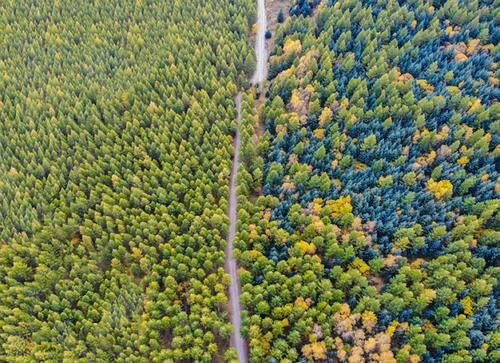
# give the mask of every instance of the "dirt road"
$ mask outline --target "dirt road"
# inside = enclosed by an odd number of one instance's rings
[[[233,252],[234,240],[236,235],[238,218],[237,211],[237,185],[236,183],[239,165],[240,137],[241,107],[242,93],[239,92],[235,100],[237,111],[237,128],[234,140],[234,154],[230,182],[228,215],[230,220],[226,251],[226,271],[231,277],[231,282],[229,290],[229,300],[231,320],[233,331],[230,341],[230,345],[237,351],[239,363],[248,363],[248,349],[247,344],[241,335],[241,308],[239,299],[241,287],[240,288],[237,264]],[[265,78],[267,74],[267,55],[265,34],[267,26],[265,0],[258,0],[258,25],[255,48],[256,56],[257,60],[256,67],[251,83],[262,89]]]

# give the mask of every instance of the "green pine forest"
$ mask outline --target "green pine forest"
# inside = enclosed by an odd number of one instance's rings
[[[5,0],[0,5],[0,362],[294,362],[467,363],[500,361],[499,285],[500,271],[500,96],[499,79],[500,1],[494,0],[267,0],[268,31],[267,79],[261,90],[249,83],[256,65],[257,0],[117,0],[113,1]],[[239,357],[230,338],[234,330],[228,305],[231,276],[225,271],[230,179],[237,127],[242,135],[237,178],[238,219],[234,253],[238,261],[242,326],[240,332],[248,347],[248,357]],[[243,93],[239,126],[235,95]]]
[[[233,98],[252,65],[253,48],[246,38],[256,12],[250,0],[197,1],[88,1],[11,1],[0,6],[0,80],[0,200],[0,362],[126,362],[209,361],[226,353],[231,328],[225,309],[228,278],[223,271],[228,187],[236,112]]]

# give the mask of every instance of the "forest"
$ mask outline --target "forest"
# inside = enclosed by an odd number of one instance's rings
[[[226,310],[228,277],[223,271],[228,187],[236,113],[234,99],[237,89],[244,84],[255,63],[252,46],[247,38],[256,13],[252,0],[182,1],[137,0],[133,1],[98,1],[33,0],[1,2],[0,7],[0,227],[0,362],[155,362],[182,361],[211,362],[235,355],[228,347],[231,328]]]
[[[247,362],[233,347],[228,288],[234,279],[225,271],[230,183],[236,130],[242,135],[237,176],[238,225],[233,251],[239,264],[240,303],[243,308],[241,334],[248,346],[249,363],[304,362],[467,363],[500,361],[499,287],[500,231],[500,135],[499,76],[500,9],[498,0],[292,0],[286,12],[272,0],[265,0],[280,12],[269,14],[273,29],[260,29],[270,45],[266,83],[262,87],[249,84],[255,66],[256,0],[118,0],[114,1],[7,0],[0,4],[0,362]],[[234,96],[242,92],[240,124]]]
[[[252,94],[248,100],[248,133],[242,154],[240,229],[237,243],[242,289],[241,301],[245,308],[243,334],[248,338],[251,362],[500,362],[498,312],[500,239],[498,147],[500,124],[498,52],[500,34],[498,1],[424,0],[399,1],[393,0],[298,1],[292,1],[288,18],[276,29],[276,44],[269,61],[269,87],[259,116],[252,115]],[[264,131],[257,144],[251,135],[259,121]]]

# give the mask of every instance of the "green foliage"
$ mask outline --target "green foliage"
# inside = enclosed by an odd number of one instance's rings
[[[233,99],[255,59],[247,37],[255,6],[252,1],[160,1],[74,2],[70,1],[9,1],[0,5],[0,89],[0,195],[0,360],[7,362],[81,361],[120,362],[212,361],[225,355],[231,329],[226,311],[228,276],[223,272],[228,184],[236,113]],[[227,359],[235,356],[228,350]]]
[[[245,278],[244,291],[251,362],[277,361],[402,362],[486,362],[498,360],[498,205],[498,82],[495,13],[492,1],[382,1],[360,0],[336,1],[309,1],[293,0],[289,18],[274,31],[276,46],[270,58],[268,97],[259,118],[265,129],[260,148],[262,180],[254,195],[247,189],[242,197],[247,214],[240,227],[240,261]],[[249,161],[245,166],[250,170],[256,167]]]

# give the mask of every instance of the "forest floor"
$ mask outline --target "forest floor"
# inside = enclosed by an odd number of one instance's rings
[[[278,25],[278,15],[280,11],[284,11],[283,12],[285,16],[285,20],[288,16],[288,11],[290,7],[290,0],[266,0],[267,25],[269,26],[266,28],[272,32],[272,37],[267,40],[267,49],[271,50],[274,48],[275,38],[275,31]]]

